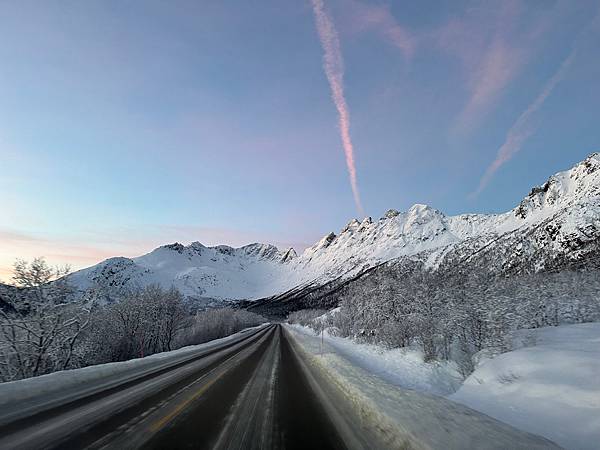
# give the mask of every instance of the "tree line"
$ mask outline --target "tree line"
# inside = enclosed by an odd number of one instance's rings
[[[315,319],[323,311],[301,311],[293,313],[288,317],[289,322],[308,325],[319,331],[328,326],[332,332],[343,337],[351,337],[359,341],[380,344],[390,348],[416,347],[422,350],[425,361],[444,360],[455,361],[463,375],[467,376],[473,369],[473,356],[484,349],[488,352],[499,353],[510,350],[512,332],[517,329],[529,329],[571,323],[600,321],[600,272],[596,264],[567,268],[559,271],[523,274],[515,276],[500,276],[484,269],[460,271],[451,268],[429,269],[423,262],[402,267],[391,265],[383,267],[347,285],[339,294],[339,309],[334,313]]]
[[[100,289],[89,289],[82,296],[68,281],[69,268],[50,268],[43,258],[38,258],[29,263],[20,260],[14,265],[13,288],[3,292],[3,303],[0,309],[0,381],[12,381],[62,370],[103,363],[129,360],[204,342],[229,335],[248,327],[259,325],[265,321],[263,317],[246,311],[229,308],[211,309],[191,314],[182,295],[175,288],[165,289],[155,284],[127,292],[117,301],[105,305],[99,300],[106,297]]]

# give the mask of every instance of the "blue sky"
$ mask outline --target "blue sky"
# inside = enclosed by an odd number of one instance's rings
[[[322,58],[327,47],[317,29],[313,1],[129,1],[8,1],[0,3],[0,238],[0,279],[7,279],[13,259],[45,255],[50,262],[86,266],[112,255],[135,256],[172,241],[241,244],[257,241],[303,247],[357,215],[339,130],[338,113]],[[406,209],[415,203],[427,203],[449,214],[468,212],[499,212],[513,208],[532,186],[600,149],[600,75],[598,1],[440,1],[406,2],[351,0],[323,0],[323,10],[335,31],[343,64],[342,82],[354,154],[357,183],[365,213],[378,219],[387,208]],[[495,160],[500,162],[482,185],[482,178]]]

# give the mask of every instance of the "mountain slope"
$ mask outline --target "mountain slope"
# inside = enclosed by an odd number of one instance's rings
[[[290,258],[291,251],[282,253],[275,246],[263,244],[253,244],[239,248],[224,246],[206,247],[196,241],[187,246],[178,243],[162,246],[148,254],[135,258],[111,258],[95,266],[76,272],[70,276],[72,282],[81,289],[99,288],[115,296],[129,289],[157,283],[165,287],[175,286],[187,297],[197,299],[236,299],[248,292],[260,297],[264,289],[280,278],[285,266],[286,257]]]
[[[204,301],[219,301],[275,297],[290,298],[329,286],[338,286],[374,266],[397,258],[417,256],[419,260],[426,259],[426,267],[433,270],[441,264],[464,264],[471,260],[486,259],[488,270],[504,273],[541,270],[570,261],[575,261],[596,250],[600,231],[600,156],[597,152],[567,171],[554,175],[542,186],[536,187],[512,210],[503,214],[468,214],[448,216],[426,205],[415,205],[405,212],[389,210],[377,222],[368,217],[361,221],[353,219],[338,234],[330,233],[298,256],[292,248],[282,252],[270,244],[252,244],[238,249],[226,246],[206,247],[196,241],[188,246],[173,244],[160,247],[148,254],[135,258],[112,258],[97,265],[71,274],[71,279],[82,291],[97,286],[114,297],[124,290],[157,282],[166,287],[173,285],[189,298]]]

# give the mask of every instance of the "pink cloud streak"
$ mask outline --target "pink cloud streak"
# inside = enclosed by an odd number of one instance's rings
[[[480,67],[476,74],[471,86],[471,94],[468,102],[461,116],[461,125],[467,127],[473,123],[478,116],[486,112],[492,103],[516,75],[522,64],[522,56],[520,51],[511,47],[501,38],[496,38],[488,48],[486,52]]]
[[[536,98],[520,116],[507,133],[506,139],[498,151],[495,160],[488,167],[481,179],[478,188],[473,194],[473,196],[479,195],[489,183],[498,169],[512,158],[521,148],[524,143],[535,131],[534,127],[530,122],[531,117],[539,110],[550,95],[556,86],[564,77],[567,71],[572,64],[576,54],[574,49],[562,63],[559,68],[547,82],[541,92]]]
[[[358,32],[367,31],[374,31],[390,44],[401,50],[405,57],[409,58],[414,54],[416,45],[416,39],[409,31],[398,23],[391,12],[389,6],[383,5],[373,5],[351,0],[348,3],[352,18],[353,29]]]
[[[521,14],[520,2],[510,1],[498,5],[498,7],[484,10],[477,8],[467,10],[464,16],[451,20],[435,34],[438,47],[462,60],[467,78],[468,99],[457,119],[456,131],[469,132],[490,110],[503,91],[517,75],[522,67],[532,44],[532,37],[530,32],[521,33],[516,24]]]
[[[486,3],[487,7],[470,8],[460,17],[454,17],[442,28],[434,34],[438,47],[462,60],[466,76],[468,96],[455,124],[455,131],[468,132],[474,128],[490,113],[505,91],[529,63],[533,54],[545,45],[545,35],[554,30],[556,26],[571,10],[571,2],[560,0],[548,8],[535,8],[521,0],[508,0],[504,2]]]
[[[324,51],[323,60],[324,70],[331,89],[333,101],[337,109],[339,117],[339,124],[340,134],[346,159],[346,163],[354,199],[359,214],[364,215],[364,210],[362,204],[358,187],[354,157],[354,151],[349,129],[350,125],[349,111],[344,94],[343,79],[344,69],[338,34],[332,21],[324,10],[324,5],[322,0],[312,0],[312,4],[318,33]]]

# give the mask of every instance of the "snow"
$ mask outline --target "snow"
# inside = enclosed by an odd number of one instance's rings
[[[113,258],[87,269],[76,272],[70,276],[71,281],[81,289],[85,290],[96,284],[114,290],[131,286],[146,286],[150,284],[159,284],[166,288],[174,286],[185,296],[196,298],[232,299],[249,297],[258,298],[272,293],[271,285],[282,278],[282,273],[287,267],[281,262],[286,255],[278,251],[275,247],[259,244],[255,244],[237,249],[225,246],[207,247],[195,242],[187,246],[176,244],[160,247],[148,254],[133,259],[123,258]]]
[[[456,391],[462,382],[462,378],[456,369],[453,363],[443,362],[424,363],[422,352],[416,349],[386,349],[380,346],[367,344],[358,344],[349,339],[332,336],[325,329],[323,337],[325,343],[338,354],[342,356],[354,365],[363,369],[396,386],[439,395],[447,395]],[[299,333],[310,336],[316,336],[315,332],[310,328],[299,325],[289,325]]]
[[[280,294],[305,283],[323,284],[339,277],[350,277],[369,267],[397,258],[422,254],[427,256],[427,267],[434,268],[444,255],[461,245],[477,245],[493,242],[499,237],[522,229],[524,237],[527,230],[535,230],[542,221],[556,216],[557,234],[549,245],[558,251],[569,251],[569,242],[575,238],[582,240],[589,239],[587,229],[600,229],[600,154],[593,154],[571,169],[552,176],[544,186],[535,188],[516,208],[503,214],[466,214],[450,217],[427,205],[417,204],[405,212],[390,210],[376,222],[368,217],[362,220],[353,219],[337,234],[329,233],[299,256],[293,251],[279,251],[275,246],[264,244],[252,244],[239,248],[225,246],[207,247],[197,242],[187,245],[173,244],[160,247],[148,254],[135,258],[112,258],[97,265],[72,274],[71,279],[82,291],[97,284],[111,290],[157,283],[166,288],[174,286],[187,297],[223,300],[247,299],[252,300]]]
[[[335,340],[327,338],[321,347],[321,338],[296,326],[286,326],[303,359],[323,381],[322,386],[330,387],[331,399],[343,416],[353,420],[359,434],[376,434],[383,448],[469,448],[519,449],[555,448],[551,442],[511,427],[457,403],[452,402],[444,398],[397,387],[355,363],[356,359],[348,358],[335,345]],[[368,364],[369,369],[377,369],[377,364]],[[378,372],[385,375],[386,371]]]
[[[325,330],[322,338],[328,353],[334,353],[352,365],[394,386],[430,394],[441,395],[525,431],[545,437],[568,449],[597,449],[600,442],[600,322],[518,331],[513,338],[514,350],[489,359],[482,350],[475,372],[463,382],[453,363],[425,363],[420,351],[413,349],[386,349],[380,346],[357,343],[351,339],[332,336]],[[320,335],[310,328],[297,325],[287,325],[304,344],[312,345],[315,353],[321,352]]]
[[[45,375],[11,382],[0,383],[0,412],[9,413],[12,406],[17,405],[21,407],[33,399],[38,399],[42,396],[67,396],[80,389],[87,389],[109,381],[115,379],[122,381],[130,376],[139,376],[147,371],[153,371],[165,366],[169,366],[185,360],[196,355],[199,351],[214,348],[238,339],[250,330],[268,326],[268,323],[256,327],[244,330],[230,336],[197,345],[189,346],[169,352],[164,352],[141,358],[120,362],[102,364],[71,370],[60,371]]]
[[[546,437],[569,449],[597,449],[600,444],[600,323],[588,323],[523,331],[515,338],[515,344],[522,347],[483,362],[450,399],[464,404],[512,425]]]

